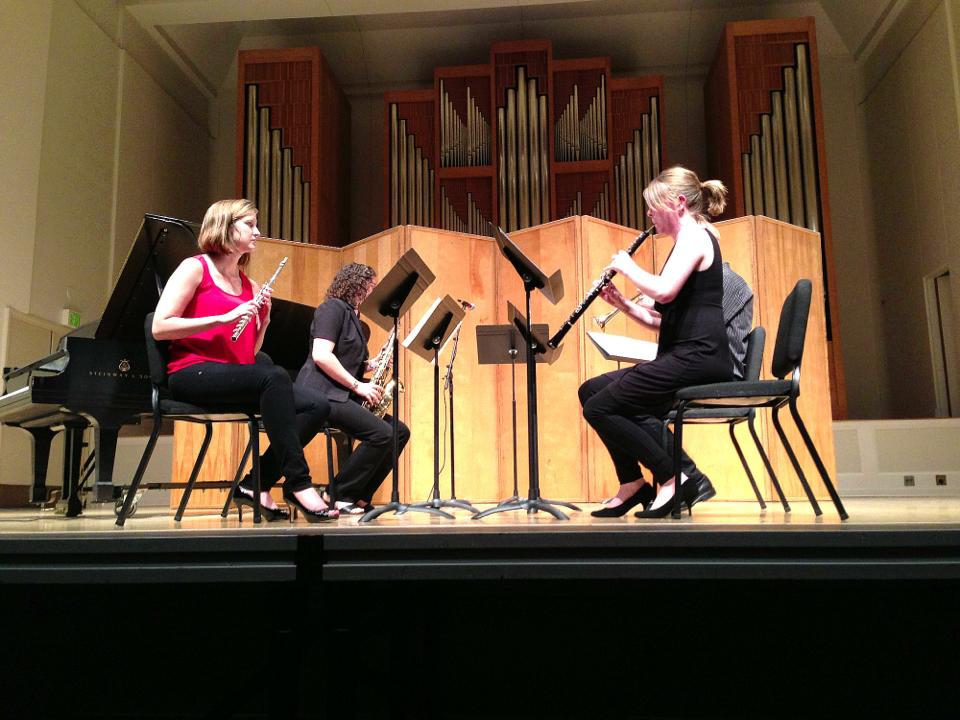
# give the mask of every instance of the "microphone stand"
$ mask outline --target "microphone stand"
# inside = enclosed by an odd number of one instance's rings
[[[515,370],[516,366],[516,360],[519,352],[515,347],[511,347],[508,351],[511,360],[510,364],[511,368],[511,394],[512,428],[513,466],[513,495],[509,498],[503,500],[497,505],[503,505],[520,501],[518,483],[518,460],[517,437],[517,415],[516,382]]]
[[[434,488],[433,503],[440,503],[440,507],[455,507],[469,511],[475,514],[479,511],[466,500],[457,500],[455,492],[455,453],[454,390],[453,367],[457,352],[460,332],[462,327],[462,323],[454,333],[450,358],[446,368],[446,372],[444,380],[444,390],[449,392],[450,440],[450,473],[451,495],[449,501],[440,501],[438,485]]]

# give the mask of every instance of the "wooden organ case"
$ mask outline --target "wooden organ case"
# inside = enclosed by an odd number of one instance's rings
[[[287,49],[240,51],[238,57],[238,107],[236,171],[237,195],[254,201],[260,211],[260,229],[265,236],[299,242],[343,247],[348,241],[349,217],[349,106],[318,47]]]
[[[487,236],[491,221],[511,232],[574,215],[587,215],[636,228],[645,227],[642,189],[663,167],[663,86],[661,77],[611,78],[610,58],[554,59],[549,40],[529,40],[494,43],[489,64],[435,68],[433,90],[386,93],[385,226],[413,224]]]
[[[820,233],[825,309],[833,415],[837,420],[846,417],[845,386],[839,335],[839,318],[833,258],[815,25],[813,17],[735,22],[726,24],[705,85],[705,96],[709,175],[724,181],[729,191],[726,219],[757,214]]]

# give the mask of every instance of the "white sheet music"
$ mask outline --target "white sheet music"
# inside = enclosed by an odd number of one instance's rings
[[[597,348],[605,359],[633,363],[650,361],[656,358],[658,343],[618,335],[608,334],[596,331],[588,331],[587,335]]]

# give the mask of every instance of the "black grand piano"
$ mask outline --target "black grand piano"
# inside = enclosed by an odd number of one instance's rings
[[[183,259],[199,252],[196,240],[198,224],[153,214],[146,214],[100,320],[62,337],[57,352],[4,374],[3,393],[0,397],[0,422],[23,429],[33,435],[33,482],[29,501],[42,503],[47,497],[46,479],[51,441],[57,432],[65,431],[62,508],[69,517],[81,514],[79,491],[81,472],[96,468],[93,501],[113,501],[121,489],[114,486],[113,471],[118,432],[123,424],[139,422],[140,416],[151,411],[151,387],[142,331],[145,315],[154,310],[164,283]],[[272,302],[271,325],[262,349],[278,364],[295,372],[307,355],[313,307],[276,298]],[[95,452],[81,465],[83,430],[93,425]]]

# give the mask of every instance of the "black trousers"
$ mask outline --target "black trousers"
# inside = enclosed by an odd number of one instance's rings
[[[245,406],[259,409],[270,446],[261,456],[261,489],[267,490],[276,485],[281,476],[285,477],[285,492],[296,492],[311,486],[312,481],[302,448],[322,429],[330,411],[330,405],[325,396],[317,392],[294,385],[287,371],[282,367],[266,364],[244,365],[208,362],[187,367],[170,375],[167,381],[173,398],[203,406]]]
[[[585,419],[597,433],[613,460],[618,481],[623,484],[642,478],[642,466],[648,467],[656,483],[668,482],[675,475],[673,459],[673,434],[666,429],[663,419],[673,404],[658,397],[646,403],[636,398],[625,400],[611,392],[609,386],[631,368],[627,368],[591,378],[580,386],[579,397]],[[699,472],[691,458],[682,451],[680,468],[689,478]]]
[[[344,401],[330,401],[329,425],[342,430],[360,442],[340,469],[329,490],[332,499],[347,502],[365,501],[369,502],[386,477],[392,470],[393,429],[390,415],[381,419],[352,399]],[[410,437],[409,428],[402,422],[398,422],[399,447],[401,453]]]

